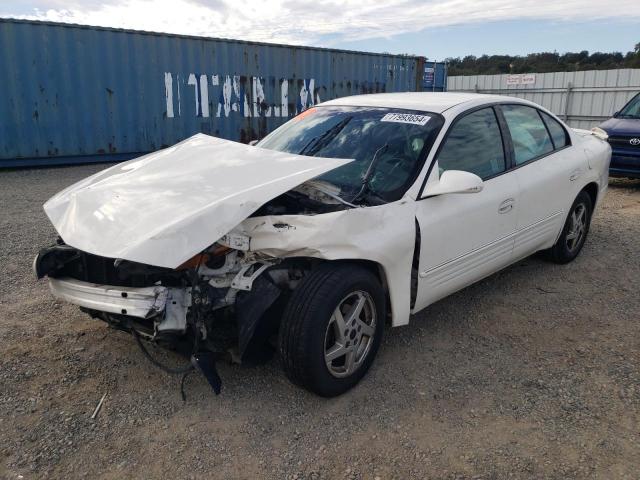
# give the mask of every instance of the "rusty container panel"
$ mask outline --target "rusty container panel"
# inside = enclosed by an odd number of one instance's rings
[[[55,164],[122,160],[172,145],[198,132],[243,142],[262,137],[299,112],[322,101],[348,95],[381,92],[415,91],[422,88],[423,58],[173,35],[53,23],[0,19],[0,166]]]

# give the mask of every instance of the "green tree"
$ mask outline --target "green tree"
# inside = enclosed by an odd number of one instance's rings
[[[479,57],[470,55],[462,58],[450,58],[446,59],[449,65],[449,75],[499,74],[504,73],[541,73],[557,71],[572,71],[626,68],[640,68],[640,43],[636,43],[633,50],[624,54],[620,52],[595,52],[591,53],[585,50],[578,52],[568,52],[561,55],[556,52],[546,52],[534,53],[523,56],[495,55],[483,55]]]

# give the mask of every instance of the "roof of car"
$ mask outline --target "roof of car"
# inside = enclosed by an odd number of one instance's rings
[[[483,100],[487,103],[504,101],[509,97],[494,95],[490,95],[471,93],[447,92],[405,92],[401,93],[385,93],[358,95],[338,98],[321,103],[322,106],[350,106],[399,108],[441,113],[450,108],[463,103],[481,100]]]

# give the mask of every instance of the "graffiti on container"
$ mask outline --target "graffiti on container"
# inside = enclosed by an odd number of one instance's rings
[[[213,75],[190,73],[186,76],[165,71],[164,76],[166,116],[171,118],[194,114],[198,117],[228,117],[233,113],[246,117],[287,117],[291,114],[296,114],[320,102],[321,100],[313,78],[296,80],[280,79],[273,77],[249,77],[234,75]],[[193,98],[193,105],[182,105],[185,94],[184,89],[188,89],[188,96]],[[290,91],[294,92],[290,102]],[[268,91],[269,97],[264,91]]]

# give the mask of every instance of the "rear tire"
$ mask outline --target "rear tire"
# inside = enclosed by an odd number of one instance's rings
[[[591,217],[593,210],[591,198],[585,191],[581,191],[576,198],[570,210],[561,233],[555,245],[548,251],[550,259],[555,262],[561,264],[565,264],[570,262],[576,258],[580,252],[585,242],[590,226]]]
[[[365,268],[356,265],[324,263],[306,276],[294,291],[284,313],[279,336],[279,348],[285,373],[291,381],[321,396],[330,397],[342,394],[357,384],[366,373],[374,360],[383,334],[385,315],[385,294],[376,276]]]

